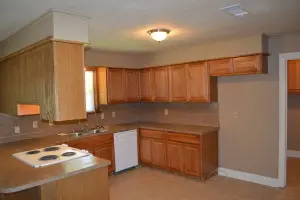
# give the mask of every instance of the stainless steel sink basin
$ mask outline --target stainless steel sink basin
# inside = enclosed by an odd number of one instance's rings
[[[90,130],[81,132],[77,132],[66,134],[73,137],[77,137],[87,135],[91,135],[99,133],[102,133],[108,131],[107,129],[94,129]]]

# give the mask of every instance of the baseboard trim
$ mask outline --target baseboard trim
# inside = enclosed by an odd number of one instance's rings
[[[287,157],[300,158],[300,151],[290,150],[288,150],[287,153]]]
[[[247,173],[239,171],[229,169],[225,168],[219,168],[218,171],[218,175],[241,180],[250,182],[254,183],[268,186],[273,187],[277,187],[275,188],[281,187],[281,185],[279,179],[267,177],[250,173]]]

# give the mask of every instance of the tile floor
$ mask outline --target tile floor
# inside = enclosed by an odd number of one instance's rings
[[[196,180],[185,178],[155,169],[144,167],[133,170],[110,177],[111,200],[251,200],[300,200],[300,159],[292,159],[288,158],[288,171],[287,178],[288,186],[284,189],[277,189],[237,180],[224,177],[217,176],[205,182],[200,182]]]

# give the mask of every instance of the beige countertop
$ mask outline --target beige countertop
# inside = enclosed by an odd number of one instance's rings
[[[92,135],[76,137],[73,137],[69,135],[62,136],[54,135],[38,138],[3,144],[0,145],[0,156],[1,160],[0,171],[0,193],[11,193],[20,191],[71,176],[90,170],[106,166],[110,164],[109,161],[95,157],[85,157],[41,168],[34,168],[12,157],[12,154],[16,153],[63,143],[71,140],[98,135],[109,134],[139,128],[146,128],[150,129],[184,133],[189,134],[197,134],[201,135],[218,130],[218,127],[187,125],[186,125],[146,122],[136,122],[138,123],[120,124],[122,125],[109,126],[107,132]]]

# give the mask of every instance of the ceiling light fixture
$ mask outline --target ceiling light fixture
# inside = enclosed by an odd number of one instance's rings
[[[153,29],[146,32],[153,38],[151,39],[153,39],[159,42],[160,42],[166,39],[168,35],[171,31],[168,29],[160,28],[156,28],[158,29]]]

